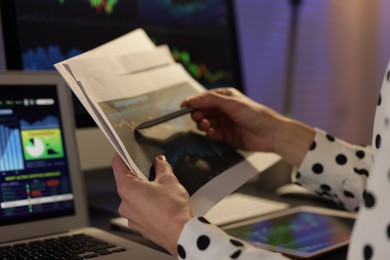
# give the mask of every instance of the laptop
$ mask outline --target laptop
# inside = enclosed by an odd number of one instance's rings
[[[70,92],[66,84],[56,72],[35,72],[8,71],[0,73],[0,232],[0,258],[13,256],[13,259],[23,259],[16,254],[23,254],[26,259],[57,259],[53,256],[42,256],[46,254],[63,254],[58,259],[81,259],[93,257],[99,259],[174,259],[170,255],[104,231],[89,226],[85,189],[79,165],[76,145],[74,119]]]

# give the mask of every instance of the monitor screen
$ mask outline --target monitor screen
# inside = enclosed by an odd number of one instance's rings
[[[182,63],[192,76],[208,89],[223,86],[233,86],[242,90],[241,84],[239,60],[232,0],[104,0],[99,1],[61,0],[46,1],[42,0],[15,0],[13,1],[1,1],[1,12],[6,63],[7,69],[39,70],[54,70],[53,64],[84,52],[116,38],[137,28],[143,28],[156,45],[167,44],[170,48],[175,60]],[[75,100],[76,122],[78,127],[89,126],[94,124],[80,103]]]
[[[70,175],[66,153],[63,127],[57,90],[55,85],[9,85],[1,84],[2,95],[0,99],[0,133],[1,145],[0,150],[2,154],[0,161],[0,226],[8,224],[44,219],[74,214],[74,199],[70,181]]]

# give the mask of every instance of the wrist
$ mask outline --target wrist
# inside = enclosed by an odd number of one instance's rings
[[[274,136],[274,152],[278,154],[287,162],[296,167],[299,167],[308,151],[312,143],[316,132],[315,129],[301,122],[288,118],[282,118],[280,121],[280,125],[275,129]]]
[[[195,217],[191,214],[188,215],[174,221],[174,225],[171,230],[172,232],[170,236],[166,240],[169,244],[165,247],[169,252],[171,255],[176,257],[178,254],[177,248],[178,244],[179,238],[183,230],[185,225],[192,219]]]

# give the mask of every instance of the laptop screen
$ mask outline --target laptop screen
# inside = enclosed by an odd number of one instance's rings
[[[0,100],[0,226],[17,223],[40,220],[56,217],[72,215],[75,213],[74,204],[74,197],[71,186],[69,169],[66,154],[66,149],[63,135],[62,124],[57,88],[52,85],[43,85],[32,86],[24,85],[9,85],[1,86],[2,92]]]

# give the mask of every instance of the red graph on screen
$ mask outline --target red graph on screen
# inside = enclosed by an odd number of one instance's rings
[[[232,74],[226,71],[221,70],[213,71],[210,70],[205,63],[201,62],[197,63],[192,61],[190,53],[187,51],[183,51],[176,48],[172,48],[172,54],[174,58],[177,62],[181,62],[183,65],[195,79],[200,80],[204,80],[209,83],[214,83],[223,80],[232,80]]]
[[[114,10],[115,5],[117,4],[119,0],[89,0],[90,6],[95,9],[96,9],[97,13],[101,13],[104,12],[108,14],[112,13]],[[65,0],[59,0],[57,1],[61,4],[65,4]]]
[[[112,13],[114,9],[114,7],[118,2],[118,0],[89,0],[91,7],[95,8],[98,13],[100,13],[104,11],[106,13]]]

